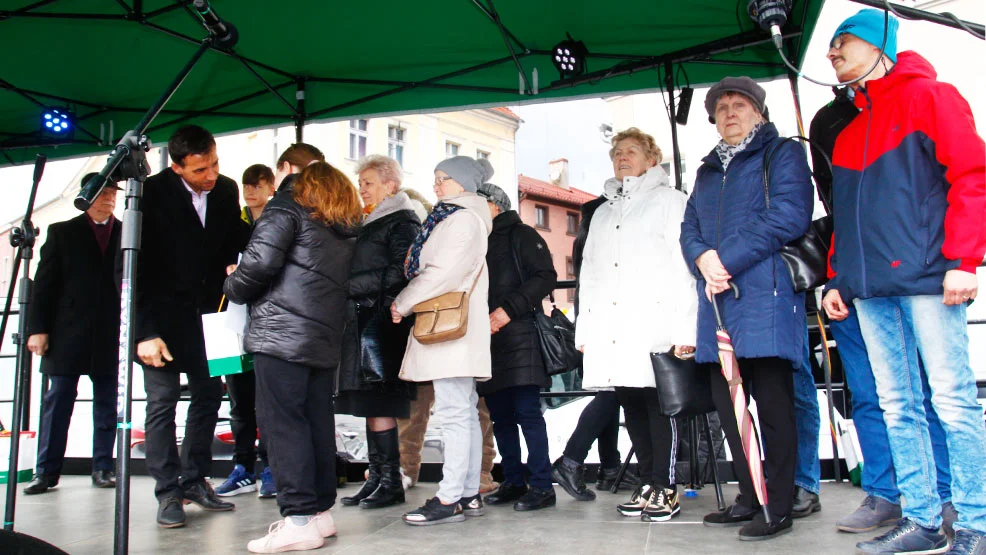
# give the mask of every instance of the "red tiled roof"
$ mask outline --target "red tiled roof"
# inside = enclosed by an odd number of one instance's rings
[[[551,183],[532,178],[521,174],[518,178],[518,191],[519,193],[562,202],[578,206],[595,199],[598,196],[573,187],[566,190]]]
[[[490,109],[509,117],[519,121],[521,118],[515,113],[507,107],[494,107]]]

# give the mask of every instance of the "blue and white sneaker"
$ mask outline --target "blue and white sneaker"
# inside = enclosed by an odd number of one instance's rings
[[[275,482],[269,467],[265,467],[263,471],[259,475],[260,486],[258,493],[258,497],[263,498],[274,498],[277,494]]]
[[[955,537],[950,549],[947,553],[951,555],[982,555],[986,554],[986,535],[980,532],[964,529],[960,529],[955,532]]]
[[[892,530],[870,541],[856,543],[856,554],[876,554],[899,555],[911,554],[920,555],[932,555],[944,553],[949,549],[946,536],[937,530],[932,530],[922,527],[909,519],[905,518],[900,520]]]
[[[225,482],[215,489],[216,494],[221,497],[229,497],[258,490],[257,489],[257,481],[255,475],[246,471],[243,465],[237,464],[232,472]]]

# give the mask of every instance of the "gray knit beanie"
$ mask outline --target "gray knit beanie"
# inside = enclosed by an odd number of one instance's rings
[[[481,185],[493,176],[494,170],[490,162],[486,159],[477,160],[467,156],[456,156],[442,161],[436,166],[435,171],[443,171],[461,185],[468,192],[476,193]]]
[[[502,212],[508,212],[511,208],[511,201],[505,192],[499,187],[491,183],[483,183],[478,190],[477,194],[485,198],[490,202],[497,206]]]

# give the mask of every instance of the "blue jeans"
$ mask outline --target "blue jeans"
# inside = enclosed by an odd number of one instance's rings
[[[818,453],[819,443],[820,421],[818,399],[810,359],[811,354],[809,344],[807,327],[805,327],[804,358],[794,374],[794,402],[797,431],[798,452],[795,479],[795,485],[816,494],[820,493],[820,463]]]
[[[863,457],[862,488],[866,494],[881,498],[895,504],[900,504],[900,493],[897,486],[883,411],[880,407],[873,374],[860,330],[856,309],[850,305],[849,315],[845,320],[830,322],[832,335],[836,342],[846,381],[852,395],[852,417],[859,439]],[[924,404],[937,472],[937,490],[943,503],[952,500],[950,484],[951,478],[945,435],[938,417],[931,404],[931,395],[926,373],[921,371]]]
[[[986,532],[986,482],[982,474],[986,464],[986,432],[983,428],[981,409],[976,400],[977,388],[969,360],[966,309],[965,305],[945,306],[940,295],[856,299],[855,304],[874,375],[880,406],[883,410],[899,489],[906,502],[902,508],[903,516],[927,528],[939,528],[941,501],[937,489],[928,486],[938,480],[924,402],[920,360],[926,373],[931,392],[931,402],[943,425],[949,455],[952,480],[953,503],[960,516],[954,528]]]

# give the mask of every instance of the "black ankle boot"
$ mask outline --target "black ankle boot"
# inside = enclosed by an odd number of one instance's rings
[[[400,473],[398,429],[396,427],[384,432],[380,432],[376,434],[379,441],[380,458],[382,462],[380,470],[380,477],[378,486],[372,493],[359,502],[360,507],[366,509],[382,508],[405,502],[405,494]]]
[[[369,468],[369,475],[358,492],[354,496],[340,498],[340,502],[345,506],[354,506],[359,505],[362,500],[369,496],[376,490],[380,483],[382,459],[380,451],[380,437],[381,433],[373,432],[367,429],[366,431]]]

